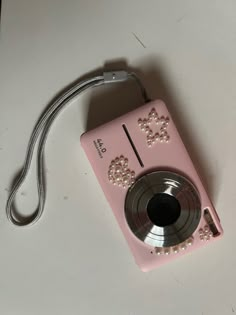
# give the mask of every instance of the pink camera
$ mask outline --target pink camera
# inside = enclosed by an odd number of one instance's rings
[[[82,135],[81,142],[84,149],[117,220],[137,263],[143,271],[147,271],[170,260],[185,254],[222,236],[223,231],[217,214],[207,194],[169,113],[164,103],[160,99],[149,103],[131,112]]]

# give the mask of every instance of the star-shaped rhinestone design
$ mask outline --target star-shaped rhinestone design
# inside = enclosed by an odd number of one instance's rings
[[[170,120],[168,116],[164,117],[165,116],[159,116],[155,108],[152,108],[149,113],[147,118],[139,118],[138,120],[138,124],[142,132],[146,133],[146,139],[148,147],[152,147],[154,144],[158,142],[165,143],[169,142],[170,138],[170,135],[169,135],[167,130],[169,123]],[[160,127],[158,132],[154,132],[154,130],[150,126],[154,124],[155,125],[159,125]]]

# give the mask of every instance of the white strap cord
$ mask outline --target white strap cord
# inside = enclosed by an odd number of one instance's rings
[[[44,165],[44,151],[46,140],[53,122],[57,117],[61,111],[71,100],[90,87],[117,82],[122,82],[133,78],[140,87],[145,102],[149,101],[146,91],[138,77],[133,73],[128,73],[125,71],[115,71],[113,72],[106,72],[102,75],[85,80],[76,84],[61,95],[45,110],[39,119],[34,128],[29,141],[24,164],[21,172],[19,176],[13,184],[6,206],[6,212],[8,220],[14,224],[14,225],[21,226],[31,225],[37,222],[40,218],[43,212],[46,198]],[[33,154],[37,140],[39,140],[37,152],[37,177],[38,197],[39,199],[37,208],[32,215],[25,217],[19,214],[14,205],[14,202],[17,192],[27,176],[31,163]]]

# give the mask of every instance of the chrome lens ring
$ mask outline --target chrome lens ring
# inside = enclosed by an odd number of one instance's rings
[[[140,177],[128,191],[125,202],[125,214],[128,225],[136,237],[145,243],[155,247],[167,247],[176,245],[188,239],[196,229],[199,223],[201,216],[201,204],[199,194],[194,185],[187,179],[181,175],[170,171],[156,171]],[[176,199],[180,207],[180,212],[175,221],[170,224],[164,225],[159,225],[151,220],[148,212],[148,208],[153,197],[158,196],[171,196]],[[161,209],[160,205],[155,209],[157,218],[167,209]]]

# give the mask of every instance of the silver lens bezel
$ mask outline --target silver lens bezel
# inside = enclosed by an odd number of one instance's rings
[[[131,230],[138,239],[147,244],[156,247],[165,247],[174,246],[183,242],[191,236],[198,226],[201,216],[201,203],[199,194],[196,188],[186,177],[171,171],[154,171],[139,178],[130,188],[127,193],[125,203],[125,214],[127,222]],[[179,218],[172,224],[167,226],[161,227],[154,224],[150,219],[147,212],[147,205],[156,193],[166,193],[176,198],[180,204],[181,210]]]

